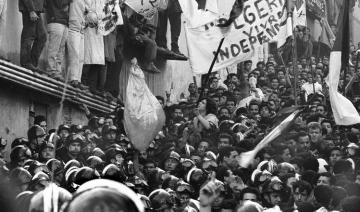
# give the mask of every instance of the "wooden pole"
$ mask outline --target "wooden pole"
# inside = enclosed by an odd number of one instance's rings
[[[202,88],[197,102],[199,103],[199,102],[203,97],[204,93],[204,89],[207,88],[209,82],[209,78],[216,61],[219,53],[220,51],[225,38],[222,38],[220,41],[218,48],[215,54],[212,62],[208,72],[205,77],[204,83],[205,82],[203,87]]]
[[[297,64],[297,50],[296,39],[296,35],[294,35],[293,44],[293,66],[294,82],[294,96],[295,106],[299,105],[298,104],[297,97],[297,83],[298,79]]]

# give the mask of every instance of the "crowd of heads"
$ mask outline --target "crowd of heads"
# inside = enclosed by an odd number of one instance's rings
[[[324,79],[328,71],[328,58],[299,59],[298,64],[279,65],[271,55],[267,62],[258,62],[254,68],[250,60],[238,65],[238,72],[228,74],[227,80],[222,80],[217,73],[210,74],[209,81],[200,88],[194,83],[190,83],[188,88],[189,96],[174,104],[162,96],[157,97],[166,114],[166,124],[150,144],[146,151],[137,151],[127,136],[122,122],[123,112],[120,106],[112,113],[105,116],[90,116],[86,126],[61,124],[57,129],[48,129],[45,116],[37,116],[26,137],[18,138],[11,142],[1,139],[1,150],[11,144],[10,157],[1,159],[1,187],[10,191],[2,194],[9,204],[14,199],[17,212],[32,209],[41,210],[49,206],[44,196],[50,195],[50,203],[56,195],[58,208],[64,211],[116,211],[121,208],[126,211],[176,211],[199,211],[206,206],[215,211],[262,211],[267,210],[298,211],[335,210],[347,212],[357,211],[360,203],[360,156],[359,151],[360,125],[338,126],[334,122]],[[281,121],[296,104],[305,108],[295,120],[292,126],[269,144],[258,152],[248,167],[241,167],[241,160]],[[359,110],[356,95],[349,94],[349,98]],[[351,78],[356,72],[350,68],[348,72]],[[294,87],[295,71],[299,80]]]

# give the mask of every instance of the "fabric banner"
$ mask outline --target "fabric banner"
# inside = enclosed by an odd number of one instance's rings
[[[121,25],[123,25],[123,19],[119,3],[119,0],[107,0],[107,1],[103,9],[104,13],[105,13],[104,18],[100,19],[98,25],[98,32],[103,35],[105,36],[109,34],[115,30],[116,26]]]
[[[170,0],[125,0],[125,2],[123,2],[137,13],[144,16],[145,18],[150,19],[154,16],[153,15],[158,11],[156,10],[163,10],[167,8],[168,2]]]
[[[294,9],[293,14],[293,27],[300,26],[307,26],[306,21],[306,4],[305,0],[296,0]]]
[[[271,142],[281,135],[284,134],[291,125],[296,118],[302,111],[302,109],[297,109],[288,116],[277,126],[267,135],[261,140],[253,150],[247,152],[241,153],[238,159],[239,165],[246,168],[249,166],[254,159],[257,153]]]
[[[336,36],[336,40],[334,46],[330,55],[329,73],[326,82],[329,87],[329,94],[331,106],[335,122],[338,125],[352,125],[360,123],[360,118],[359,114],[354,106],[351,101],[338,92],[338,89],[341,69],[347,65],[349,60],[349,52],[350,44],[349,40],[350,36],[349,15],[349,2],[345,1],[342,14],[339,20],[338,27],[338,31]]]
[[[267,1],[255,0],[249,0],[244,3],[244,8],[242,13],[229,28],[224,29],[217,26],[221,22],[228,19],[231,7],[228,7],[229,12],[224,12],[220,13],[216,11],[204,10],[198,10],[196,1],[190,0],[179,1],[187,21],[185,29],[190,60],[192,71],[196,74],[205,74],[208,70],[218,46],[221,38],[226,37],[214,67],[213,71],[219,70],[236,63],[250,59],[254,56],[256,48],[268,42],[277,41],[279,46],[283,45],[288,37],[292,35],[292,29],[291,18],[287,14],[287,6],[286,1],[282,0]],[[217,8],[222,8],[219,3]]]

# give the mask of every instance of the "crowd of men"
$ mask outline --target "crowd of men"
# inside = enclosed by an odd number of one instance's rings
[[[123,107],[119,106],[112,114],[95,115],[86,110],[89,119],[86,125],[71,125],[63,124],[54,129],[47,129],[46,116],[36,116],[34,123],[27,132],[27,137],[19,137],[12,141],[0,139],[0,211],[34,212],[39,211],[87,212],[94,211],[153,211],[200,212],[217,211],[258,212],[267,211],[301,212],[328,211],[355,212],[360,209],[360,124],[348,126],[339,126],[334,122],[325,79],[329,70],[329,57],[314,57],[312,44],[309,40],[309,32],[300,30],[296,33],[303,49],[296,64],[290,62],[286,64],[275,55],[270,55],[267,60],[253,65],[251,60],[238,64],[236,73],[230,73],[223,81],[215,71],[200,88],[196,83],[189,83],[188,94],[177,103],[170,102],[170,95],[157,97],[166,114],[166,124],[151,143],[146,151],[137,151],[126,134],[123,124]],[[103,90],[106,77],[106,63],[114,61],[116,57],[138,57],[144,71],[159,72],[154,64],[157,48],[166,48],[166,27],[168,18],[171,26],[171,51],[181,55],[177,42],[180,31],[180,21],[181,11],[177,1],[169,0],[168,9],[159,12],[154,20],[145,20],[122,4],[124,25],[105,37],[96,32],[96,24],[103,8],[101,0],[19,0],[19,8],[23,16],[23,30],[21,42],[21,65],[38,72],[38,60],[47,38],[49,42],[47,58],[46,73],[50,76],[63,81],[66,69],[69,74],[70,84],[83,90],[88,84],[92,90]],[[256,154],[248,167],[241,166],[246,152],[251,151],[282,119],[290,111],[300,104],[304,109],[289,129]],[[358,58],[355,48],[352,44],[351,64],[340,76],[339,88],[353,103],[360,112],[359,72],[356,67]],[[41,14],[46,11],[48,38],[45,31]],[[64,46],[67,45],[69,62],[64,64]],[[5,157],[5,149],[10,149],[9,158]]]
[[[346,126],[337,126],[334,122],[324,79],[328,71],[329,58],[301,58],[295,66],[291,63],[281,66],[271,54],[267,62],[258,62],[254,69],[251,60],[238,65],[238,74],[229,74],[224,82],[215,73],[211,74],[208,85],[199,89],[194,82],[188,86],[189,96],[182,98],[178,104],[172,104],[167,97],[156,96],[166,112],[166,124],[149,146],[146,151],[140,152],[133,148],[131,141],[126,135],[122,122],[123,112],[120,107],[113,113],[102,116],[95,116],[86,111],[89,118],[88,125],[61,125],[56,129],[48,130],[45,117],[37,116],[33,125],[27,132],[27,138],[18,138],[11,142],[1,139],[2,149],[11,144],[10,160],[1,159],[1,185],[0,200],[16,211],[44,211],[53,204],[63,211],[140,211],[143,206],[148,211],[295,211],[303,212],[324,211],[355,212],[360,208],[360,162],[359,151],[360,125]],[[243,153],[252,150],[278,123],[279,118],[284,115],[284,108],[294,107],[296,103],[306,108],[296,119],[292,127],[258,153],[247,168],[240,166]],[[347,79],[340,86],[352,82],[356,86],[358,73],[354,67],[349,67]],[[357,93],[349,88],[348,96],[359,111],[360,107]],[[295,91],[294,82],[295,70],[298,74],[298,83]]]

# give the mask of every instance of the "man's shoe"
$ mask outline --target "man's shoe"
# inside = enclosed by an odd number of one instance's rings
[[[144,71],[146,71],[150,73],[161,73],[161,71],[155,66],[153,62],[150,63],[146,66],[144,67]]]
[[[49,77],[50,77],[56,80],[58,80],[64,82],[65,80],[61,73],[60,73],[56,71],[51,71],[48,73]]]
[[[21,66],[23,67],[30,70],[38,72],[42,72],[41,71],[37,66],[36,68],[33,64],[29,63],[30,64],[25,64]]]
[[[174,48],[176,49],[172,49],[171,51],[176,54],[183,56],[186,56],[184,54],[180,52],[178,48]]]
[[[88,88],[88,86],[83,85],[83,84],[76,80],[74,80],[69,83],[69,84],[75,88],[82,90],[87,90]]]

